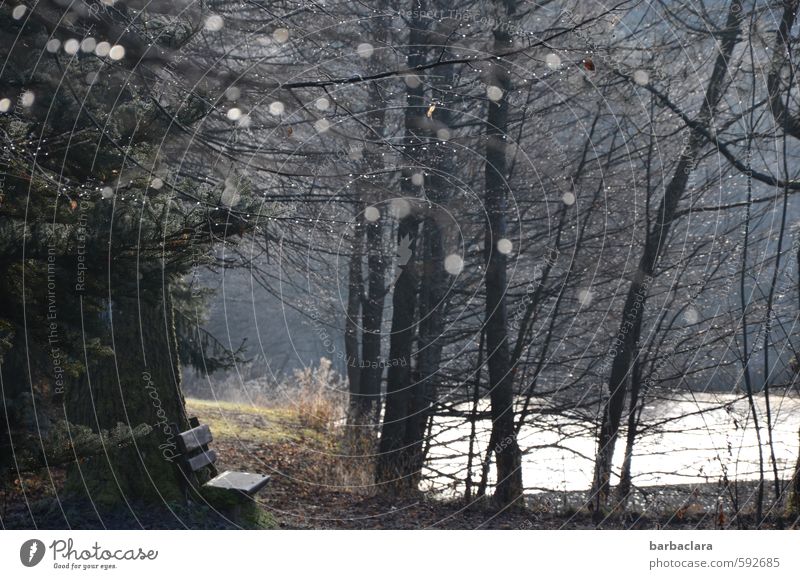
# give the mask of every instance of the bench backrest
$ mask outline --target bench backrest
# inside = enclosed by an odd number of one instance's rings
[[[217,455],[215,451],[208,448],[208,444],[214,440],[208,425],[197,425],[193,428],[187,431],[178,434],[177,438],[178,448],[185,463],[193,473],[204,467],[214,463],[217,459]]]

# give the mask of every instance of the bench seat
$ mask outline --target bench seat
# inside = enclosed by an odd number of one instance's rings
[[[221,489],[238,491],[248,495],[253,495],[265,486],[270,478],[270,476],[251,473],[234,471],[225,471],[207,482],[204,486]]]

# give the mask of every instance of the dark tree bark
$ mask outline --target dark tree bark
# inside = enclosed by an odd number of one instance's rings
[[[630,401],[628,407],[626,438],[625,449],[619,483],[616,490],[616,501],[618,509],[623,510],[627,504],[632,486],[632,466],[633,452],[642,408],[639,403],[639,398],[641,391],[641,359],[636,359],[632,373]]]
[[[93,457],[71,467],[66,488],[72,492],[79,492],[103,508],[122,508],[134,502],[166,502],[180,500],[183,496],[182,477],[173,460],[177,455],[176,435],[169,426],[174,423],[182,430],[188,429],[184,399],[180,387],[180,374],[172,304],[168,291],[159,296],[142,294],[139,299],[118,295],[113,291],[108,313],[109,333],[107,345],[114,353],[108,357],[91,360],[85,376],[76,387],[67,390],[65,406],[69,422],[88,426],[95,432],[113,428],[120,422],[133,428],[146,423],[153,431],[130,447],[110,450],[106,455]]]
[[[385,490],[392,489],[394,493],[411,490],[409,447],[406,443],[406,433],[411,407],[412,392],[411,375],[412,348],[416,326],[416,311],[418,280],[415,261],[413,257],[401,270],[394,287],[392,325],[387,380],[386,406],[380,441],[376,472],[376,482],[386,484]],[[403,246],[408,243],[412,251],[417,243],[419,219],[410,214],[400,221],[398,229],[398,243]]]
[[[788,108],[788,104],[784,93],[789,91],[793,83],[791,78],[788,87],[784,87],[782,76],[782,71],[790,62],[790,56],[793,52],[791,46],[791,30],[794,25],[800,5],[800,0],[783,0],[783,14],[776,34],[775,45],[772,54],[772,61],[767,81],[767,85],[771,110],[776,126],[782,128],[786,134],[800,139],[800,115],[792,113]],[[790,66],[796,66],[793,62]]]
[[[785,134],[800,140],[800,115],[789,110],[789,91],[794,83],[794,72],[790,76],[788,87],[784,87],[782,72],[787,65],[794,66],[790,59],[793,53],[791,43],[791,31],[794,26],[800,4],[800,0],[784,0],[782,17],[776,35],[775,44],[768,82],[770,104],[776,127],[780,127]],[[791,483],[787,505],[787,515],[796,518],[800,517],[800,454],[799,452]],[[776,494],[779,494],[778,477],[774,459],[774,453],[768,414],[768,430],[770,437],[770,448],[776,487]],[[763,495],[763,458],[762,461],[759,494],[759,519],[761,502]],[[797,256],[797,266],[800,271],[800,251]],[[768,405],[768,385],[765,378],[765,385]],[[765,361],[765,377],[767,376],[768,368]],[[770,291],[770,302],[775,279]],[[765,347],[765,358],[769,355]]]
[[[416,462],[411,455],[413,444],[409,443],[407,430],[414,413],[412,402],[416,395],[413,391],[419,389],[419,382],[412,383],[412,349],[417,327],[417,308],[419,279],[416,262],[416,251],[420,218],[415,212],[420,209],[414,204],[408,214],[400,218],[397,234],[398,261],[393,292],[393,309],[387,379],[386,409],[382,429],[376,468],[376,481],[385,485],[384,489],[400,494],[416,487],[416,477],[411,476]],[[404,150],[410,163],[417,165],[424,162],[421,149],[424,137],[426,121],[423,82],[407,87],[404,121],[405,129]],[[421,18],[413,18],[410,23],[407,63],[410,69],[422,63],[427,47],[423,45],[425,21]],[[418,186],[411,182],[410,175],[405,175],[401,185],[403,196],[409,200],[418,196]],[[425,11],[425,4],[417,1],[414,10]]]
[[[482,329],[480,335],[477,356],[477,362],[474,373],[471,396],[471,409],[469,415],[470,432],[467,459],[467,468],[464,497],[466,501],[472,500],[472,487],[474,486],[473,469],[473,465],[476,454],[475,449],[477,436],[476,429],[478,406],[480,398],[481,374],[484,365],[483,360],[485,337],[485,329]],[[483,497],[485,493],[485,484],[482,469],[477,496]]]
[[[409,475],[413,480],[414,488],[418,486],[425,459],[425,445],[423,444],[432,405],[436,399],[436,389],[443,345],[444,317],[444,304],[446,292],[446,280],[444,266],[444,237],[439,215],[434,209],[423,221],[422,250],[422,271],[420,291],[419,318],[420,316],[417,361],[417,379],[413,385],[412,395],[405,442],[410,456]]]
[[[351,403],[355,402],[360,392],[360,356],[358,351],[359,341],[358,331],[360,324],[361,305],[364,291],[363,282],[363,257],[364,229],[363,202],[357,201],[354,205],[354,217],[353,239],[349,263],[348,282],[348,296],[345,326],[345,333],[344,342],[348,382]]]
[[[414,488],[418,487],[428,447],[424,440],[430,424],[432,407],[437,397],[436,393],[444,341],[444,320],[448,277],[444,267],[446,234],[445,227],[447,216],[442,208],[447,206],[451,184],[448,177],[456,172],[453,155],[436,155],[429,157],[431,170],[425,182],[428,202],[422,225],[422,258],[419,294],[419,330],[417,356],[417,379],[413,385],[411,403],[405,440],[410,458],[409,473]],[[455,70],[452,64],[438,68],[436,75],[429,75],[429,84],[432,88],[432,101],[439,103],[432,118],[436,126],[453,127],[453,87]],[[429,45],[447,45],[452,30],[444,28],[429,31]],[[447,8],[447,4],[441,0],[435,4],[437,8]],[[429,148],[436,152],[435,144],[431,144]]]
[[[787,503],[787,516],[800,520],[800,455],[799,453],[795,466],[793,475],[790,484],[789,495]],[[798,310],[800,313],[800,251],[798,251],[796,257],[796,266],[798,274]],[[800,431],[797,438],[800,442]],[[795,380],[798,379],[796,374]]]
[[[609,397],[603,408],[598,439],[598,447],[591,496],[597,517],[606,503],[609,495],[613,456],[625,403],[630,372],[641,330],[648,289],[656,270],[656,266],[667,240],[679,203],[686,191],[690,175],[696,165],[701,148],[706,144],[705,137],[693,130],[679,159],[672,178],[668,184],[658,210],[655,222],[647,235],[637,269],[628,291],[617,336],[614,342],[615,352],[612,362],[609,380]],[[724,91],[724,84],[731,55],[739,37],[743,11],[739,0],[734,0],[729,6],[725,30],[697,122],[705,128],[712,124],[715,111]]]
[[[376,188],[362,187],[355,193],[358,210],[380,211],[378,216],[358,213],[357,221],[364,221],[359,235],[366,233],[366,248],[361,248],[361,254],[366,253],[367,268],[366,295],[361,289],[361,358],[358,362],[357,390],[351,389],[351,423],[369,428],[358,436],[365,435],[360,442],[370,444],[380,417],[383,365],[381,357],[384,301],[387,291],[385,286],[386,260],[384,241],[385,218],[380,203],[385,200],[385,187],[376,184]],[[368,170],[380,171],[384,166],[384,160],[378,148],[371,143],[384,141],[386,107],[380,86],[373,82],[369,88],[369,101],[372,105],[366,116],[364,159]],[[390,27],[388,18],[381,16],[374,20],[374,39],[379,47],[387,45]],[[360,256],[358,266],[351,259],[350,283],[363,284]],[[350,336],[350,347],[355,347],[355,338]],[[350,298],[356,298],[351,292]]]
[[[368,267],[368,289],[362,308],[362,357],[359,382],[360,389],[356,404],[359,408],[357,423],[375,422],[380,414],[381,380],[383,371],[381,358],[382,325],[385,294],[385,258],[383,244],[383,229],[384,219],[382,215],[375,220],[366,222],[367,263]]]
[[[486,270],[485,278],[486,300],[486,340],[490,387],[491,414],[493,423],[490,444],[496,457],[497,481],[494,497],[498,504],[504,506],[513,504],[522,499],[523,491],[521,469],[521,455],[514,426],[514,403],[513,380],[507,328],[508,324],[506,302],[507,280],[507,257],[498,250],[497,243],[507,235],[507,160],[508,94],[511,88],[510,74],[502,61],[492,61],[489,83],[503,91],[499,100],[490,100],[488,107],[486,142],[485,203],[487,218],[484,243]],[[514,44],[506,26],[494,30],[494,53],[500,54],[509,51]],[[501,22],[512,18],[516,8],[515,0],[495,0]]]

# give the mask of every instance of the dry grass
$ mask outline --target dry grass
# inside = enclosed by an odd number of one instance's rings
[[[347,422],[349,399],[346,381],[332,369],[330,360],[322,358],[318,366],[295,372],[292,386],[296,389],[298,415],[301,423],[307,428],[320,432],[326,432],[335,442],[336,454],[321,462],[318,474],[322,482],[345,488],[352,492],[364,495],[372,495],[374,488],[373,458],[376,448],[376,439],[373,433],[360,428],[347,427]]]
[[[372,495],[374,488],[373,463],[377,440],[373,430],[346,426],[349,400],[346,381],[331,367],[331,362],[323,357],[317,366],[296,371],[292,377],[262,393],[252,390],[247,394],[248,401],[231,401],[187,399],[188,410],[210,426],[217,442],[227,448],[228,457],[235,450],[240,453],[244,446],[260,449],[258,459],[271,464],[289,460],[288,469],[295,476],[308,483],[333,487],[362,495]]]
[[[304,426],[322,432],[334,429],[343,422],[347,409],[347,386],[343,379],[332,369],[330,360],[322,357],[318,366],[295,371],[292,386],[286,390],[294,389],[296,393],[296,405],[300,422]]]

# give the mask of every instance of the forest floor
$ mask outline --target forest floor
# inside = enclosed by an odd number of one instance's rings
[[[217,468],[271,474],[271,480],[256,498],[259,508],[270,515],[280,529],[520,529],[683,529],[754,528],[755,516],[746,498],[754,496],[755,482],[737,484],[737,495],[724,490],[720,484],[685,485],[639,489],[637,497],[646,497],[646,502],[634,501],[627,513],[610,515],[597,525],[584,505],[586,492],[530,495],[526,500],[526,509],[498,510],[487,501],[439,500],[425,493],[402,498],[384,496],[373,491],[367,465],[354,463],[340,454],[341,441],[324,429],[308,423],[295,408],[188,399],[187,404],[190,415],[209,425],[214,435],[213,447],[219,456]],[[237,526],[214,515],[208,507],[199,506],[168,510],[168,515],[153,514],[99,524],[90,518],[69,517],[70,523],[64,524],[63,504],[54,499],[64,482],[64,469],[54,469],[15,480],[11,488],[0,489],[0,528],[117,528],[121,527],[172,528],[229,528]],[[770,516],[761,524],[761,528],[799,528],[798,522]],[[731,517],[736,499],[741,504],[739,517]]]
[[[203,423],[208,423],[214,433],[220,468],[267,473],[273,476],[258,498],[260,505],[272,514],[281,528],[302,529],[597,529],[587,508],[583,508],[586,492],[539,494],[528,497],[526,510],[498,510],[485,501],[466,503],[462,500],[440,500],[423,493],[407,498],[387,497],[374,492],[364,465],[348,464],[341,454],[339,441],[321,429],[315,429],[299,421],[297,410],[196,400],[188,400],[188,408]],[[637,500],[646,492],[649,503],[658,505],[657,510],[638,508],[642,502],[634,500],[630,512],[609,516],[598,526],[610,529],[675,529],[754,528],[754,513],[746,498],[754,496],[755,482],[738,483],[738,497],[740,516],[732,518],[735,494],[723,491],[721,484],[681,485],[666,487],[649,487],[638,492]],[[767,528],[799,526],[775,517],[768,517],[760,527]]]

